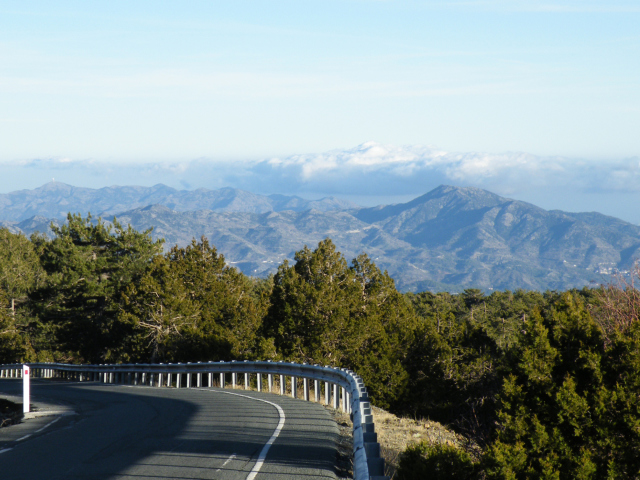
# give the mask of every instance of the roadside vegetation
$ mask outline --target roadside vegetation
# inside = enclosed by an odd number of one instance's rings
[[[640,296],[632,281],[600,288],[557,292],[503,291],[487,295],[471,288],[459,294],[435,293],[399,294],[392,278],[364,254],[348,262],[328,239],[296,253],[293,263],[284,262],[272,278],[251,279],[226,264],[224,257],[204,238],[163,253],[161,243],[151,239],[150,233],[71,214],[65,227],[53,228],[54,238],[35,235],[29,239],[0,228],[0,363],[47,361],[87,363],[207,361],[241,359],[284,360],[352,368],[364,378],[375,406],[409,420],[378,419],[379,427],[404,421],[407,433],[386,437],[397,458],[396,478],[471,479],[640,479]],[[430,421],[446,425],[447,440],[430,438],[437,433]]]

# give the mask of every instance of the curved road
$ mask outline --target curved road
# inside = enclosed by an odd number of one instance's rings
[[[4,480],[112,479],[143,480],[176,479],[282,480],[287,479],[335,479],[337,426],[327,411],[320,405],[271,394],[239,390],[201,389],[177,389],[32,380],[32,405],[42,403],[41,409],[74,410],[74,415],[41,417],[25,420],[23,424],[0,429],[0,477]],[[0,398],[21,394],[22,381],[1,379]]]

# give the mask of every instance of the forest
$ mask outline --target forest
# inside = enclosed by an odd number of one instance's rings
[[[458,294],[424,292],[401,294],[391,278],[364,253],[348,262],[329,239],[296,252],[293,262],[284,261],[274,276],[264,279],[248,277],[227,264],[223,256],[203,238],[165,252],[162,242],[122,224],[70,214],[65,225],[52,228],[52,237],[36,234],[29,238],[0,228],[0,363],[48,361],[82,363],[171,362],[234,360],[285,360],[351,368],[363,377],[375,405],[395,413],[434,420],[450,426],[467,439],[469,448],[415,444],[403,456],[397,478],[518,479],[640,479],[640,294],[633,284],[639,273],[598,288],[560,292],[496,291],[488,295],[474,288]]]

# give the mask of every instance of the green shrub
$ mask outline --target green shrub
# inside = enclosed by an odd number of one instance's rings
[[[466,452],[450,445],[432,445],[422,442],[422,443],[410,445],[402,454],[400,459],[397,473],[395,478],[399,480],[447,480],[451,479],[460,480],[469,480],[477,478],[477,468],[470,455]]]

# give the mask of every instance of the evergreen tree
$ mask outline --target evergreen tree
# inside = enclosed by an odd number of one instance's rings
[[[14,234],[5,228],[0,228],[0,363],[5,362],[10,363],[36,359],[32,346],[38,340],[36,334],[37,320],[32,314],[28,300],[29,294],[35,289],[42,285],[45,279],[45,274],[40,265],[38,256],[34,244],[21,234]]]
[[[558,296],[551,308],[531,317],[518,348],[514,351],[512,373],[506,377],[500,397],[499,425],[494,442],[485,454],[486,478],[493,479],[573,478],[580,479],[624,479],[640,477],[640,411],[638,407],[640,352],[636,326],[626,335],[621,333],[606,351],[603,333],[588,313],[578,293],[566,292]]]
[[[151,267],[139,282],[128,286],[123,296],[123,307],[118,319],[134,328],[135,335],[129,349],[133,358],[143,361],[210,361],[255,358],[260,350],[260,342],[257,336],[266,307],[267,295],[254,294],[254,284],[234,268],[227,266],[223,256],[203,237],[200,242],[193,241],[186,248],[174,247],[163,257],[156,257]]]
[[[295,254],[296,263],[292,266],[286,261],[280,266],[275,276],[270,308],[264,322],[264,335],[274,340],[275,348],[287,360],[352,368],[362,376],[377,404],[384,407],[396,401],[406,385],[407,377],[401,362],[414,329],[414,318],[410,306],[396,290],[393,282],[386,272],[382,273],[365,255],[360,256],[349,266],[330,239],[324,239],[313,252],[307,247]]]
[[[55,334],[55,338],[49,337],[51,341],[49,348],[56,353],[57,359],[97,363],[112,360],[114,353],[131,332],[117,318],[121,293],[125,287],[138,281],[146,271],[154,257],[159,254],[162,242],[151,240],[150,231],[138,232],[129,226],[125,229],[114,217],[113,226],[106,224],[100,218],[94,225],[90,213],[85,219],[80,215],[68,214],[67,224],[60,227],[50,226],[55,237],[50,241],[43,238],[36,239],[36,246],[41,252],[41,262],[48,276],[45,284],[34,291],[31,297],[41,319]]]

